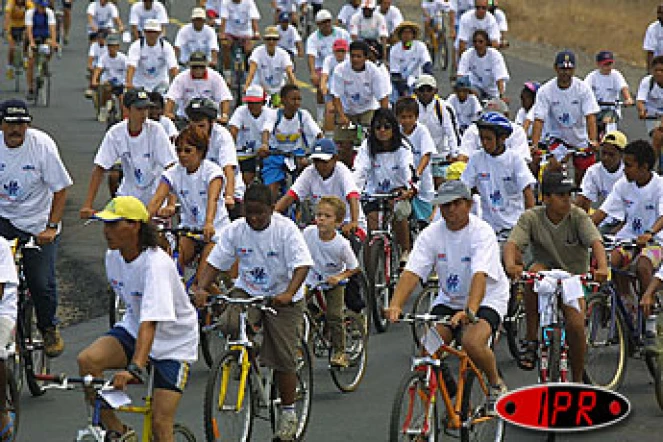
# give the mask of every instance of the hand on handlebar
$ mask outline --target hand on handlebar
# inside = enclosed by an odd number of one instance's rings
[[[173,216],[175,214],[176,210],[175,206],[171,205],[167,205],[157,210],[157,215],[162,218],[169,218]]]
[[[649,233],[645,233],[643,234],[638,236],[636,240],[636,244],[641,247],[645,247],[653,238],[653,234]]]
[[[273,298],[273,304],[276,306],[284,306],[288,305],[293,302],[292,301],[294,295],[285,292],[278,295]]]
[[[507,273],[512,280],[516,280],[519,279],[524,269],[523,265],[515,264],[513,265],[507,265],[505,269]]]
[[[609,269],[607,267],[605,268],[597,268],[593,273],[593,278],[596,282],[600,283],[604,282],[608,280],[609,273]]]
[[[126,390],[126,385],[135,379],[133,375],[129,371],[123,370],[114,375],[112,382],[113,388],[120,390]]]
[[[390,305],[389,307],[384,310],[384,315],[389,321],[393,323],[398,321],[403,312],[401,307]]]
[[[95,213],[95,210],[91,207],[83,206],[79,211],[79,215],[81,219],[88,219],[92,217]]]

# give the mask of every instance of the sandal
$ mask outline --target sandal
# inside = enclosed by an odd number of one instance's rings
[[[522,340],[521,343],[521,347],[520,356],[517,362],[519,367],[520,368],[527,371],[531,371],[535,369],[537,364],[538,358],[538,350],[539,344],[538,340]]]
[[[1,431],[0,429],[0,441],[12,441],[14,436],[14,432],[15,414],[14,412],[8,412],[9,421]]]

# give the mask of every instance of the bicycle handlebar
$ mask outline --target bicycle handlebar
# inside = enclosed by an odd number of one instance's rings
[[[384,199],[390,200],[401,198],[401,190],[388,193],[384,193],[362,194],[359,200],[364,201]]]
[[[434,315],[429,313],[419,314],[406,313],[399,316],[399,322],[413,323],[418,322],[428,322],[436,324],[451,325],[452,316],[448,315]]]
[[[536,272],[522,271],[520,279],[521,281],[527,283],[532,283],[537,280],[541,280],[551,275],[547,274],[553,270],[544,270]],[[565,279],[573,277],[578,276],[583,284],[584,285],[588,283],[593,283],[594,281],[592,273],[589,272],[587,273],[577,275],[569,274],[569,276],[564,278],[555,278],[559,282]]]
[[[244,307],[254,307],[259,309],[259,310],[268,312],[274,315],[277,315],[277,311],[271,306],[273,298],[261,296],[253,296],[249,298],[234,298],[223,295],[217,295],[212,297],[210,302],[211,304],[222,303],[240,305]]]

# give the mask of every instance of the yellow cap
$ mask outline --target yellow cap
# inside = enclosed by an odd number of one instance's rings
[[[457,161],[448,166],[446,173],[446,180],[459,180],[462,174],[465,169],[467,164],[462,161]]]
[[[94,218],[107,222],[111,222],[124,219],[134,221],[147,222],[149,218],[149,215],[143,203],[137,198],[130,196],[118,196],[110,201],[106,206],[103,211],[95,213]]]
[[[269,26],[265,28],[264,34],[264,38],[280,38],[280,35],[276,26]]]
[[[621,131],[615,130],[609,132],[605,134],[601,141],[601,144],[608,143],[622,150],[624,149],[628,143],[627,138]]]

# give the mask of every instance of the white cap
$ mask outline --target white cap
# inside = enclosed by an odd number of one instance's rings
[[[376,0],[362,0],[361,4],[361,8],[366,8],[375,9],[377,4]]]
[[[265,100],[265,96],[263,88],[260,85],[252,84],[246,90],[242,101],[246,103],[255,102],[262,102]]]
[[[435,88],[437,88],[436,80],[435,79],[432,75],[426,74],[422,74],[415,80],[414,84],[414,88],[417,89],[422,86],[429,86]]]
[[[332,20],[333,16],[332,15],[328,10],[324,9],[321,10],[317,12],[315,19],[317,23],[328,20]]]
[[[143,31],[147,32],[149,31],[160,32],[162,31],[161,24],[158,20],[154,19],[147,19],[145,23],[143,30]]]
[[[205,9],[198,7],[194,8],[193,8],[192,12],[191,19],[206,19],[206,14]]]

